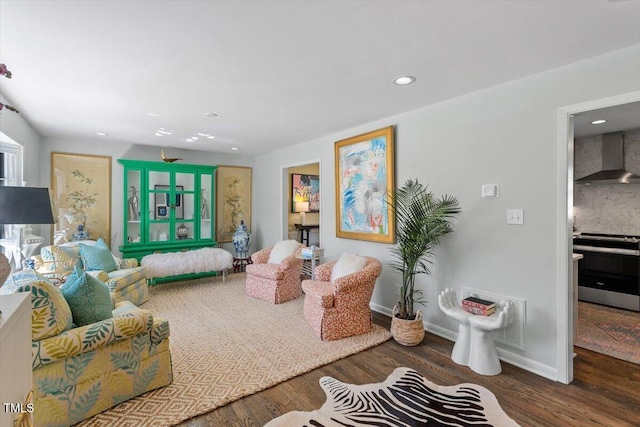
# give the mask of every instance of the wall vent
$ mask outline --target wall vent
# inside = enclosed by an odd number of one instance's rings
[[[462,299],[472,296],[496,302],[499,306],[502,301],[510,301],[514,303],[515,313],[514,318],[510,325],[504,329],[493,332],[494,340],[508,346],[524,351],[526,351],[525,326],[526,324],[526,305],[525,300],[512,298],[466,288],[461,288]]]

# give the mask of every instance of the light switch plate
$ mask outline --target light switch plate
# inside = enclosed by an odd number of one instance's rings
[[[507,209],[507,224],[521,225],[524,224],[524,210],[522,209]]]
[[[499,186],[496,184],[483,184],[482,187],[481,194],[482,198],[494,198],[498,197],[499,193]]]

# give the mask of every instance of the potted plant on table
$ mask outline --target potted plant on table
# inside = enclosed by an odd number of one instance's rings
[[[392,336],[402,345],[418,345],[422,340],[425,334],[420,311],[415,312],[414,305],[424,303],[422,290],[415,288],[415,279],[418,274],[429,274],[428,266],[441,237],[453,231],[451,220],[461,211],[457,198],[447,195],[437,197],[417,180],[409,179],[401,188],[397,189],[389,204],[391,212],[395,215],[395,243],[391,250],[394,259],[390,267],[402,274],[402,284],[400,288],[400,298],[396,307],[394,307],[391,328]]]

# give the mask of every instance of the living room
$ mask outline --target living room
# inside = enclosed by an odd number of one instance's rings
[[[344,30],[366,8],[356,2],[334,3],[324,9],[315,1],[299,7],[305,19],[294,23],[285,18],[288,2],[265,5],[200,5],[196,8],[214,7],[206,18],[219,15],[218,28],[224,23],[225,7],[230,8],[229,26],[245,17],[244,34],[225,29],[226,43],[238,43],[263,63],[227,55],[223,59],[238,68],[240,84],[251,85],[255,95],[245,99],[229,94],[235,77],[210,69],[204,72],[219,93],[207,93],[208,100],[193,106],[182,101],[182,81],[201,74],[190,68],[207,44],[198,39],[207,19],[192,24],[198,31],[175,34],[175,48],[165,50],[163,61],[181,63],[182,72],[161,73],[152,88],[167,94],[164,103],[130,111],[129,98],[137,95],[133,87],[154,75],[142,63],[151,57],[124,45],[126,38],[137,36],[135,21],[116,25],[121,12],[105,9],[114,21],[103,21],[104,33],[115,33],[111,50],[124,50],[117,61],[107,50],[93,51],[75,34],[27,34],[18,28],[44,25],[50,15],[60,20],[57,26],[80,25],[59,16],[61,4],[37,10],[38,2],[0,1],[0,60],[14,73],[11,79],[0,78],[2,102],[19,108],[19,114],[4,109],[0,116],[0,132],[23,147],[24,180],[28,186],[51,187],[51,152],[111,156],[111,249],[117,257],[123,241],[125,186],[120,159],[160,161],[160,148],[183,164],[244,166],[252,168],[251,253],[288,238],[290,184],[285,171],[300,164],[319,163],[321,196],[319,240],[326,259],[336,260],[344,251],[377,258],[384,265],[371,299],[372,310],[390,316],[396,299],[393,284],[402,280],[390,267],[390,244],[336,237],[335,142],[392,125],[395,139],[395,187],[415,177],[436,193],[456,195],[463,210],[454,223],[455,231],[444,239],[434,257],[431,273],[416,282],[428,302],[423,312],[427,332],[455,341],[458,325],[437,308],[438,295],[446,288],[467,289],[526,301],[525,347],[497,345],[501,360],[554,382],[571,383],[573,368],[569,295],[571,217],[569,213],[571,152],[567,140],[570,116],[581,112],[640,100],[640,40],[637,2],[589,2],[574,8],[573,2],[553,2],[546,11],[526,1],[526,14],[512,11],[518,2],[487,2],[486,8],[495,7],[513,22],[479,34],[473,48],[523,36],[520,52],[516,43],[486,49],[469,63],[458,55],[472,36],[456,38],[445,27],[465,28],[474,13],[484,13],[481,7],[453,20],[456,25],[438,26],[451,44],[436,57],[415,61],[382,37],[375,37],[364,53],[381,52],[370,64],[381,62],[389,77],[373,84],[353,66],[344,68],[345,76],[355,86],[321,86],[335,98],[302,104],[299,110],[311,118],[306,123],[280,105],[308,97],[311,84],[331,80],[314,74],[315,80],[297,79],[280,94],[269,86],[287,78],[261,51],[280,44],[293,55],[306,51],[284,31],[267,43],[270,24],[300,32],[301,22],[328,33],[323,17],[340,29],[344,46],[326,34],[327,40],[306,35],[318,50],[326,43],[338,52],[323,59],[325,70],[339,68],[367,37]],[[428,30],[416,30],[429,13],[428,4],[379,2],[370,12],[378,25],[395,20],[394,31],[410,27],[418,40],[430,38]],[[215,132],[221,148],[204,147],[153,135],[160,126],[189,134],[209,130],[183,129],[180,120],[162,121],[176,110],[186,110]],[[132,76],[118,92],[107,93],[88,77],[91,67],[70,68],[65,59],[94,55],[112,61],[112,73]],[[95,104],[106,104],[109,109],[71,133],[75,115],[94,106],[75,104],[73,96],[63,96],[67,85],[84,77],[94,85],[83,89],[95,91]],[[141,139],[156,138],[153,146],[104,128],[100,115],[125,109]],[[48,84],[56,94],[38,93],[42,101],[24,102],[21,94],[35,73],[49,76]],[[144,10],[170,27],[169,12],[187,13],[180,10],[137,6],[138,18]],[[52,108],[63,112],[70,132],[42,122]],[[536,12],[556,38],[534,36],[540,29],[521,16]],[[51,39],[47,62],[29,56],[30,48]],[[506,224],[506,209],[524,209],[524,225]],[[592,35],[592,28],[601,28],[601,22],[629,22],[610,30],[612,34]],[[231,116],[241,102],[257,104],[250,117]],[[417,81],[405,87],[391,84],[391,79],[405,73],[413,75]],[[498,184],[499,197],[482,198],[482,184]],[[187,34],[199,41],[192,56],[180,56],[188,41]],[[301,59],[291,73],[303,75],[311,68]],[[563,30],[564,23],[579,18],[593,25],[572,24],[571,30]],[[255,84],[249,67],[269,76]],[[50,229],[33,227],[50,245]],[[386,109],[367,112],[370,104],[387,104]],[[270,21],[248,10],[253,6],[270,17]],[[454,67],[441,70],[441,64],[456,59]],[[443,15],[448,19],[460,11],[454,7]],[[450,80],[442,82],[434,74],[447,74]],[[73,7],[90,16],[89,11],[74,3]],[[84,21],[89,25],[101,21],[95,17]],[[269,148],[261,148],[260,132]],[[417,8],[416,18],[409,18],[413,6]],[[160,117],[145,116],[161,109]],[[219,117],[202,117],[213,110]],[[457,6],[474,8],[468,1]],[[69,48],[72,35],[78,44]]]

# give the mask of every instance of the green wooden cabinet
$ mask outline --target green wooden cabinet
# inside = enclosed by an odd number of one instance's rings
[[[152,253],[178,251],[216,246],[215,229],[215,172],[217,166],[198,165],[118,159],[118,163],[124,166],[124,243],[119,248],[125,258],[135,258],[139,260],[145,255]]]

